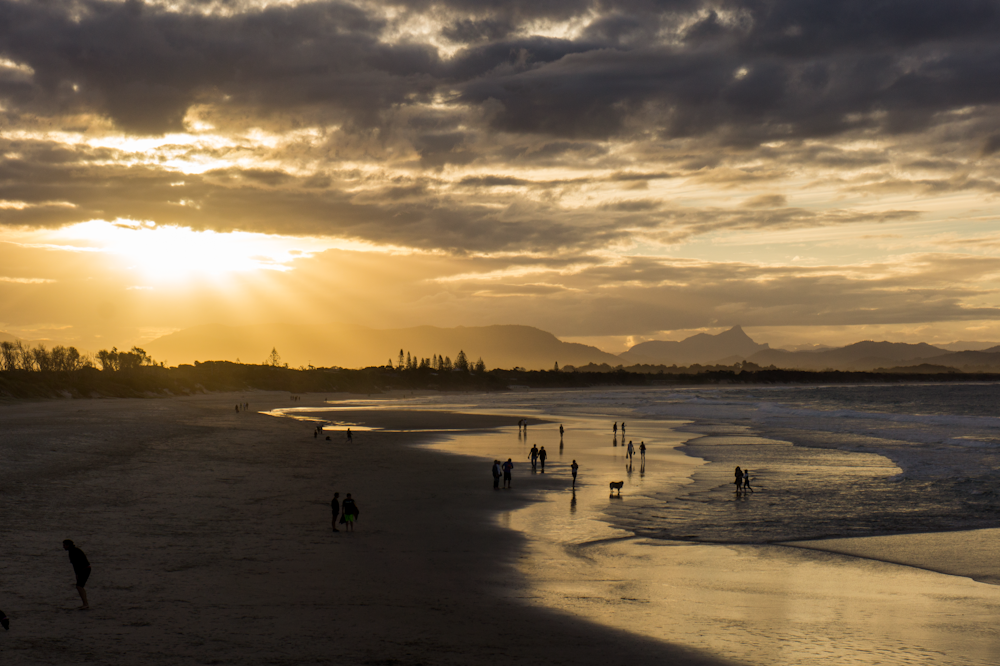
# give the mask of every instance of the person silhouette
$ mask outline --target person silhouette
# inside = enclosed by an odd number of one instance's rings
[[[334,532],[340,532],[336,526],[338,518],[340,514],[340,509],[339,492],[335,492],[331,501],[332,519],[332,527]]]
[[[744,490],[748,490],[752,493],[754,492],[750,484],[749,471],[744,469],[743,474],[743,482]]]
[[[347,493],[342,505],[343,516],[346,526],[346,531],[350,532],[354,532],[354,525],[359,515],[359,510],[356,503],[352,498],[351,493]]]
[[[514,466],[510,457],[508,460],[502,466],[504,484],[503,488],[508,489],[511,487],[512,475],[512,470]]]
[[[622,430],[623,439],[624,441],[626,426],[624,420],[621,425],[621,432]]]
[[[346,436],[348,443],[353,443],[352,435],[351,430],[352,429],[348,428],[346,434]]]
[[[529,458],[531,463],[532,469],[536,469],[537,461],[539,455],[539,451],[536,445],[533,445],[529,453]]]
[[[577,463],[574,458],[571,465],[572,482],[572,486],[575,491],[575,484],[579,467]]]
[[[738,493],[742,490],[743,476],[741,468],[738,465],[735,469],[735,478],[734,483],[736,486],[736,492]]]
[[[635,450],[632,441],[630,440],[627,447],[627,454],[626,454],[630,461],[631,461],[632,458]]]
[[[492,468],[493,482],[493,486],[495,490],[499,488],[499,481],[502,475],[502,473],[499,460],[494,460]]]
[[[563,437],[564,433],[564,428],[562,424],[561,423],[559,427],[560,439],[564,438]]]
[[[545,461],[548,455],[543,445],[538,453],[538,457],[540,461],[542,473],[543,471],[544,473]]]
[[[645,442],[641,442],[639,447],[640,455],[641,459],[644,460],[646,451],[646,447],[644,443]]]
[[[618,427],[617,422],[614,422],[613,429],[613,435],[616,439],[617,435]]]
[[[76,578],[76,588],[83,604],[77,610],[88,610],[89,606],[85,586],[91,574],[91,566],[86,556],[82,550],[75,546],[72,540],[67,539],[62,542],[64,550],[68,551],[69,558],[74,570]]]

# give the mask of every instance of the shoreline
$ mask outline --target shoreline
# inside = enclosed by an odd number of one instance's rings
[[[13,663],[64,664],[84,653],[104,664],[203,662],[257,664],[281,662],[491,664],[500,656],[530,664],[635,662],[702,665],[729,663],[707,653],[608,628],[571,615],[530,605],[531,582],[515,569],[524,551],[524,537],[499,525],[491,516],[528,505],[530,494],[515,490],[503,499],[492,496],[488,472],[473,460],[426,451],[431,434],[370,432],[355,437],[354,446],[312,437],[312,425],[257,414],[263,403],[289,407],[288,395],[249,392],[157,400],[50,401],[0,406],[5,423],[0,446],[8,463],[0,473],[5,567],[0,573],[0,605],[11,618],[11,631],[0,637],[0,651]],[[76,613],[69,566],[58,542],[73,537],[95,566],[88,588],[92,611]],[[330,534],[329,496],[333,490],[354,493],[362,513],[355,534]],[[248,399],[253,413],[235,414],[233,404]],[[312,395],[296,404],[320,404],[325,395]]]

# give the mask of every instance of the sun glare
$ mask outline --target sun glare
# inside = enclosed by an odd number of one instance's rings
[[[135,272],[138,282],[147,283],[173,282],[198,278],[214,278],[229,274],[262,270],[289,271],[293,260],[310,256],[315,252],[327,249],[328,244],[309,238],[298,238],[242,232],[219,233],[212,231],[198,231],[183,227],[128,220],[92,221],[70,226],[58,232],[62,240],[94,247],[120,259],[124,268]]]

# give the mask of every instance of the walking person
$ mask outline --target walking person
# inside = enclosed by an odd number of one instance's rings
[[[495,490],[499,489],[499,483],[502,473],[499,460],[494,460],[492,467],[493,482],[493,486]]]
[[[644,443],[645,442],[641,442],[639,447],[640,455],[641,459],[644,461],[646,451],[646,447]]]
[[[504,486],[505,489],[509,489],[511,487],[511,483],[512,477],[511,473],[514,466],[510,457],[502,466]]]
[[[575,490],[575,484],[579,467],[577,463],[574,458],[571,465],[571,470],[573,482],[572,485]]]
[[[70,561],[73,567],[76,578],[75,586],[83,603],[77,610],[89,610],[89,606],[85,586],[91,574],[91,566],[86,556],[82,550],[75,546],[72,540],[67,539],[63,541],[63,547],[68,553]]]
[[[631,462],[634,455],[635,449],[631,440],[630,440],[628,444],[627,451],[627,456]]]
[[[752,493],[754,492],[750,484],[749,471],[744,469],[743,474],[743,482],[744,490],[748,490]]]
[[[736,490],[737,494],[741,492],[743,480],[743,476],[741,468],[738,465],[735,469],[735,478],[734,483],[736,486]]]
[[[541,469],[544,473],[545,461],[547,457],[547,453],[545,450],[544,446],[542,446],[538,454],[539,459],[541,464]]]
[[[535,469],[537,464],[537,460],[539,453],[537,446],[533,444],[533,446],[529,453],[529,457],[533,471]]]
[[[337,521],[340,514],[340,509],[339,492],[335,492],[331,501],[332,519],[332,530],[335,532],[339,532],[337,525]]]
[[[621,425],[621,432],[622,430],[623,440],[624,440],[626,428],[626,425],[624,421],[623,421]]]
[[[353,443],[351,430],[348,427],[346,434],[347,442],[349,443]]]
[[[613,429],[613,435],[616,439],[617,435],[618,427],[617,422],[614,422]]]
[[[343,516],[346,526],[345,530],[349,532],[354,532],[354,525],[359,515],[359,510],[350,493],[347,493],[342,505]]]

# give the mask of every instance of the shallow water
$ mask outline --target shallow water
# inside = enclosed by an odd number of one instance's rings
[[[654,392],[589,391],[486,396],[483,402],[436,400],[438,407],[555,418],[555,423],[530,428],[527,437],[518,437],[516,425],[498,432],[451,436],[436,449],[483,458],[483,486],[492,482],[489,470],[492,459],[515,461],[514,492],[533,492],[540,500],[524,509],[501,514],[500,523],[528,535],[528,554],[520,568],[532,587],[524,602],[557,609],[632,632],[711,651],[749,664],[995,664],[1000,658],[1000,639],[994,629],[1000,619],[1000,587],[926,570],[845,554],[813,551],[768,542],[784,539],[879,534],[998,520],[983,513],[970,518],[949,466],[937,465],[937,477],[923,471],[920,479],[906,479],[906,469],[876,451],[887,443],[869,435],[865,447],[795,446],[777,437],[762,437],[761,423],[745,415],[758,409],[729,405],[729,419],[720,419],[717,398],[713,417],[681,421],[640,415],[666,413]],[[644,466],[637,457],[628,465],[620,436],[614,447],[609,426],[617,412],[629,422],[628,439],[649,446]],[[731,483],[733,462],[750,466],[756,493],[737,496]],[[532,443],[547,447],[551,457],[544,473],[532,472],[526,458]],[[934,440],[936,448],[952,446],[930,435],[889,441],[889,449]],[[823,434],[821,419],[807,415],[813,430],[794,424],[815,439]],[[577,487],[572,489],[568,463],[575,458],[581,467]],[[992,427],[974,419],[968,426],[981,439]],[[946,568],[927,548],[921,566]],[[624,480],[621,497],[609,497],[607,483]],[[953,533],[958,548],[980,532]],[[990,467],[981,460],[959,462],[968,467]],[[567,428],[560,448],[558,422]],[[998,575],[996,562],[983,574]],[[882,417],[869,415],[856,420],[875,421]]]

